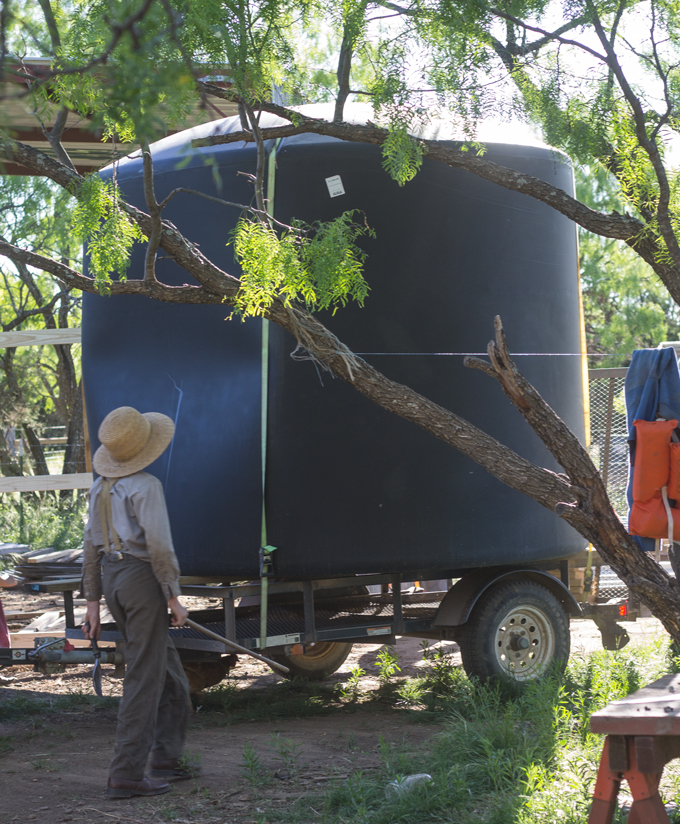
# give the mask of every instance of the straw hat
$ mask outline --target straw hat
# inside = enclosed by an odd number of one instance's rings
[[[161,455],[173,438],[175,426],[172,420],[164,414],[152,412],[143,414],[131,407],[124,406],[113,410],[102,421],[98,434],[101,445],[97,450],[93,458],[93,466],[97,473],[107,478],[118,478],[136,473],[152,463]]]

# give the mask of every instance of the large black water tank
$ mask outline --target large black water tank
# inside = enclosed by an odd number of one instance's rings
[[[533,462],[558,469],[543,446],[490,377],[463,367],[463,357],[436,353],[484,352],[496,313],[501,315],[515,353],[579,353],[581,348],[576,230],[573,224],[546,206],[469,174],[426,160],[416,178],[401,189],[382,169],[380,148],[310,135],[283,139],[276,152],[275,215],[281,222],[329,220],[350,209],[361,209],[378,238],[365,241],[366,274],[371,290],[364,309],[352,305],[322,319],[341,340],[385,373],[471,421]],[[266,403],[266,514],[268,543],[274,546],[277,576],[329,576],[371,572],[458,571],[479,566],[552,559],[582,550],[585,541],[555,515],[499,482],[462,455],[426,433],[379,408],[310,362],[289,357],[296,344],[287,332],[270,325]],[[174,445],[150,469],[165,485],[176,548],[184,575],[214,575],[235,579],[257,576],[262,516],[262,322],[225,320],[229,307],[168,305],[137,297],[84,296],[83,366],[90,433],[94,436],[104,415],[119,404],[163,412],[178,420]],[[212,122],[153,145],[157,199],[182,186],[239,203],[250,203],[253,189],[242,172],[254,172],[255,148],[238,143],[191,151],[190,139],[240,128],[236,119]],[[240,212],[190,194],[177,194],[163,213],[223,269],[240,274],[227,240]],[[579,437],[584,434],[582,358],[536,356],[518,358],[524,372]],[[488,144],[486,158],[573,191],[572,169],[565,157],[545,147]],[[129,202],[144,208],[141,158],[133,155],[119,164],[118,181]],[[170,285],[188,282],[188,275],[169,260],[158,261],[158,276]],[[144,247],[134,252],[129,277],[142,277]],[[326,180],[339,175],[345,194],[332,197]]]

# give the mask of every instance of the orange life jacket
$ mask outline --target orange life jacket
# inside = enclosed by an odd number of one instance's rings
[[[637,419],[634,423],[636,430],[636,446],[632,488],[633,502],[629,515],[629,533],[635,535],[656,539],[665,539],[669,537],[669,514],[663,499],[662,488],[666,488],[667,498],[680,500],[680,444],[671,444],[672,431],[679,425],[676,420],[650,422]],[[673,522],[673,540],[680,540],[680,509],[669,508]]]
[[[668,497],[676,500],[680,500],[680,443],[671,443],[670,448],[670,469],[668,485]]]
[[[655,539],[665,539],[669,538],[668,519],[661,492],[646,501],[634,501],[630,511],[628,530],[630,534]],[[673,539],[680,542],[680,509],[671,509],[673,521]]]
[[[679,425],[677,420],[651,422],[637,419],[634,423],[636,430],[635,464],[633,470],[633,498],[634,502],[647,501],[654,497],[663,487],[668,485],[670,473],[671,433]]]

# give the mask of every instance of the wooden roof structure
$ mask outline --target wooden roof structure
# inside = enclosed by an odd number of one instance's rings
[[[33,80],[46,77],[50,69],[50,58],[26,58],[16,65],[13,73],[0,78],[0,127],[16,139],[54,156],[43,127],[48,131],[52,128],[58,110],[57,106],[50,107],[41,124],[36,114],[31,98],[26,93],[28,86]],[[84,174],[93,172],[108,164],[115,156],[122,157],[139,148],[136,144],[124,144],[102,139],[102,131],[94,128],[90,120],[75,113],[69,113],[61,142],[79,173]],[[201,106],[199,93],[185,121],[179,128],[166,130],[158,134],[157,139],[209,120],[233,116],[239,112],[236,105],[223,100],[207,100],[207,109]],[[0,174],[11,175],[29,175],[31,171],[15,163],[0,163]],[[211,82],[225,86],[229,85],[227,79],[210,77]]]

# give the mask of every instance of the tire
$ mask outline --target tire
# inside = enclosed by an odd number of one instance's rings
[[[270,657],[277,662],[284,665],[290,669],[290,673],[285,678],[302,678],[308,680],[320,680],[338,670],[347,658],[352,648],[352,644],[344,642],[326,642],[322,641],[307,646],[307,650],[304,654],[298,655],[271,654]]]
[[[481,596],[459,634],[463,666],[467,674],[485,681],[493,679],[517,683],[524,683],[538,679],[547,670],[562,672],[566,666],[570,651],[569,617],[556,597],[542,585],[527,581],[517,581],[492,587]]]

